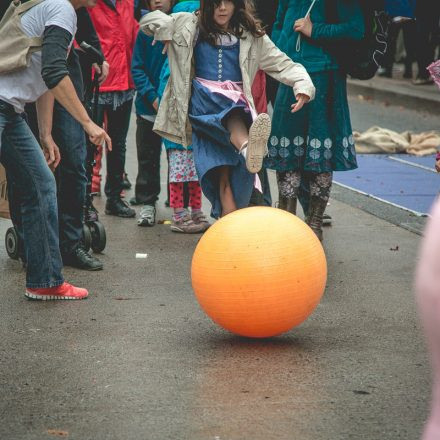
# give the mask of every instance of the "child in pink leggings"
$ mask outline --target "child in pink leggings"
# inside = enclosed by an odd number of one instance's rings
[[[423,440],[440,440],[440,199],[438,199],[432,212],[432,217],[429,221],[427,227],[421,250],[420,260],[417,271],[416,280],[416,284],[417,298],[420,312],[428,341],[428,346],[431,352],[433,369],[434,373],[433,378],[433,392],[431,414],[425,429]]]

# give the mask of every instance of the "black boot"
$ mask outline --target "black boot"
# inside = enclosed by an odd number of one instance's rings
[[[292,198],[288,198],[279,194],[279,197],[278,208],[284,210],[293,214],[296,215],[297,209],[297,199],[296,197]]]
[[[64,265],[73,267],[84,270],[91,271],[97,271],[103,269],[103,265],[101,261],[87,252],[82,246],[78,246],[72,253],[63,256],[63,261]]]
[[[323,217],[325,210],[327,206],[327,201],[313,195],[310,199],[308,214],[306,222],[315,233],[319,240],[322,241],[323,239],[323,233],[322,229],[323,221]]]
[[[118,198],[114,200],[108,199],[106,203],[105,212],[108,215],[112,215],[124,218],[131,218],[135,217],[136,213],[135,209],[130,208],[127,203]]]

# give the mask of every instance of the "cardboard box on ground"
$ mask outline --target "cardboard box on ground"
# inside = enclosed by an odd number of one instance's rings
[[[6,172],[3,166],[1,164],[0,166],[0,218],[10,218],[9,209],[9,204],[7,194],[7,189]]]

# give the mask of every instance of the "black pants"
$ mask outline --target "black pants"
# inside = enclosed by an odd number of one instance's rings
[[[153,132],[153,127],[154,123],[137,116],[136,144],[137,146],[138,171],[135,188],[135,196],[137,203],[144,204],[154,205],[158,199],[160,191],[160,165],[161,143],[162,141],[160,136]]]
[[[130,120],[132,104],[133,100],[129,100],[114,110],[111,106],[98,104],[97,125],[101,126],[104,120],[104,114],[107,113],[107,132],[111,139],[112,143],[112,151],[108,151],[106,155],[107,173],[105,187],[105,193],[108,200],[114,200],[119,198],[122,191],[123,176],[125,167],[126,151],[126,140],[128,132]]]
[[[440,13],[440,2],[437,0],[418,0],[416,10],[417,40],[417,60],[419,72],[417,77],[425,79],[429,77],[429,73],[426,68],[434,61],[434,55],[436,42],[435,39],[438,33]]]
[[[411,72],[412,64],[416,59],[417,49],[416,39],[417,35],[417,26],[415,21],[411,20],[403,23],[394,23],[390,26],[389,35],[388,48],[384,60],[383,67],[390,73],[392,73],[393,64],[395,60],[397,41],[400,30],[402,29],[406,54],[405,63],[405,67],[406,71]]]

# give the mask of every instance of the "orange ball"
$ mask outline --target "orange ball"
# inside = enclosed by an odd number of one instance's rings
[[[325,255],[321,244],[311,229],[299,218],[283,210],[266,207],[253,207],[239,210],[226,216],[217,222],[203,235],[196,248],[192,262],[192,283],[195,294],[202,308],[210,318],[222,327],[239,335],[258,338],[271,337],[285,332],[300,324],[311,314],[318,304],[324,292],[327,276],[327,267]]]

